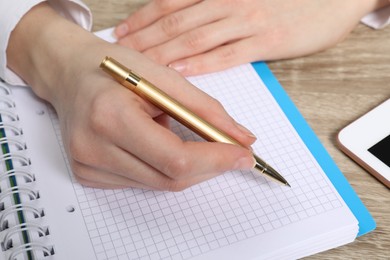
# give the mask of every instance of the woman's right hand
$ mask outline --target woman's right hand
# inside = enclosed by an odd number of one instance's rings
[[[133,187],[149,189],[178,191],[233,169],[251,169],[254,165],[254,159],[249,149],[234,145],[206,142],[188,142],[182,140],[170,130],[167,115],[152,105],[122,86],[99,68],[100,63],[105,56],[111,56],[138,73],[203,117],[231,135],[246,146],[250,146],[256,138],[247,130],[235,122],[217,101],[193,86],[176,72],[166,67],[155,64],[140,53],[114,44],[106,43],[56,14],[45,2],[33,8],[21,21],[12,34],[7,52],[8,64],[17,73],[32,87],[36,94],[50,102],[55,108],[58,114],[64,143],[72,169],[78,181],[84,185],[101,188],[114,188]]]

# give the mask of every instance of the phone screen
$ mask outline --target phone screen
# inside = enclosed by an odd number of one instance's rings
[[[390,135],[389,135],[383,139],[373,146],[368,149],[369,152],[375,156],[389,167],[390,167]]]

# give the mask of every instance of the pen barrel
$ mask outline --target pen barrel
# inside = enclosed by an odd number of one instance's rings
[[[154,105],[179,122],[203,138],[208,141],[233,144],[242,146],[239,142],[223,131],[219,129],[200,117],[163,91],[155,86],[153,84],[139,76],[126,67],[110,57],[106,57],[101,63],[100,67],[106,72],[111,75],[120,83],[127,88]]]
[[[233,138],[223,131],[214,126],[202,118],[192,111],[187,108],[182,104],[161,90],[156,87],[151,83],[144,79],[141,79],[133,90],[136,94],[142,97],[147,100],[154,105],[191,130],[196,133],[207,141],[218,142],[233,144],[242,146],[238,141]]]

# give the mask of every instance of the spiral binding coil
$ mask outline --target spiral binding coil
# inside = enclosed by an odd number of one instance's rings
[[[6,234],[1,242],[2,248],[6,250],[11,248],[12,246],[12,236],[22,231],[36,231],[36,232],[40,237],[45,236],[47,236],[49,233],[47,228],[43,228],[43,227],[37,224],[33,223],[23,223],[25,224],[21,224],[14,226],[8,230],[8,233]]]
[[[50,256],[55,254],[53,247],[43,243],[39,238],[49,236],[50,233],[48,227],[44,227],[39,220],[44,218],[45,214],[43,210],[36,207],[33,201],[39,200],[39,192],[33,189],[35,178],[34,174],[29,171],[30,159],[26,156],[27,148],[26,144],[22,141],[23,135],[23,131],[18,126],[19,118],[15,111],[17,105],[13,102],[11,88],[0,79],[0,146],[2,151],[0,154],[0,250],[6,253],[8,260],[21,259],[37,259],[38,255],[43,257]]]
[[[20,150],[24,150],[26,149],[26,145],[24,143],[17,139],[13,138],[0,138],[0,145],[5,144],[11,145],[15,145],[20,152]]]
[[[2,79],[0,77],[0,91],[1,89],[4,93],[4,95],[11,95],[11,91],[10,89]]]
[[[16,247],[11,254],[8,259],[11,260],[12,260],[16,259],[17,255],[21,254],[24,252],[38,251],[42,251],[45,257],[46,256],[53,255],[54,253],[53,248],[48,247],[39,243],[27,243],[27,244]]]
[[[4,180],[10,177],[20,177],[24,179],[25,183],[27,183],[35,181],[35,177],[31,172],[25,171],[21,169],[13,169],[4,172],[0,174],[0,183]]]
[[[0,96],[0,103],[2,103],[6,105],[10,108],[11,108],[15,107],[15,103],[6,96]],[[7,92],[9,93],[9,89]]]

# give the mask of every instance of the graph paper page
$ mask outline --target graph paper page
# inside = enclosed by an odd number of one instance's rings
[[[336,230],[356,229],[357,222],[280,108],[250,64],[234,68],[224,72],[189,78],[195,85],[219,100],[235,119],[253,132],[259,138],[253,146],[254,151],[282,174],[293,187],[284,187],[269,181],[254,172],[229,172],[181,192],[160,192],[135,189],[113,190],[105,190],[82,187],[73,177],[73,185],[89,236],[97,259],[167,259],[212,258],[216,259],[259,258],[273,254],[281,248],[300,243]],[[185,140],[202,140],[191,132],[173,121],[173,130]]]
[[[56,252],[56,259],[103,259],[238,259],[299,258],[353,240],[357,232],[357,221],[342,200],[269,91],[251,65],[247,64],[219,73],[189,78],[194,84],[220,101],[229,113],[240,123],[251,130],[259,138],[253,146],[254,151],[283,175],[293,187],[283,187],[251,171],[239,171],[229,172],[180,192],[160,192],[137,189],[106,190],[83,187],[75,179],[70,170],[63,147],[58,119],[53,109],[35,98],[31,100],[32,92],[26,88],[14,89],[15,99],[20,109],[26,141],[30,150],[32,167],[35,173],[41,197],[39,206],[45,210],[47,222],[51,232],[51,241]],[[172,130],[186,140],[202,140],[184,127],[172,121]],[[72,211],[68,210],[68,205],[72,205]],[[36,111],[45,111],[36,115]]]

